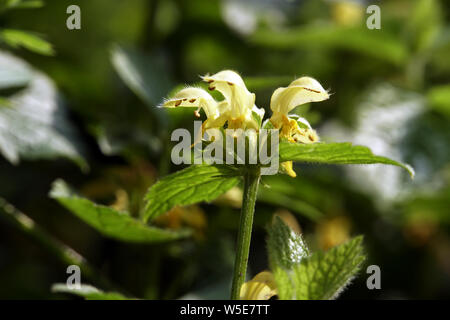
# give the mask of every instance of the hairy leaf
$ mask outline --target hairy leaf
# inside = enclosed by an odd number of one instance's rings
[[[238,172],[227,166],[211,165],[194,165],[165,177],[151,187],[146,196],[147,203],[144,217],[147,219],[152,219],[168,211],[176,206],[188,205],[204,201],[209,202],[215,199],[219,196],[238,184],[240,180],[238,176]]]
[[[289,228],[278,216],[275,216],[274,220],[268,231],[267,246],[268,250],[270,267],[274,275],[277,286],[279,298],[283,300],[289,300],[293,298],[294,290],[291,278],[289,274],[293,267],[301,263],[301,261],[309,255],[308,249],[302,237]]]
[[[414,178],[414,171],[412,167],[407,164],[395,161],[385,157],[374,155],[369,148],[362,146],[355,146],[350,143],[327,143],[301,144],[285,142],[281,142],[279,148],[280,158],[280,162],[287,161],[309,162],[313,163],[336,164],[385,164],[398,166],[407,170],[411,177]]]
[[[105,236],[128,242],[151,243],[173,240],[187,236],[191,233],[187,230],[175,231],[166,230],[146,225],[142,222],[131,217],[125,212],[118,211],[106,206],[96,204],[85,198],[75,195],[61,179],[54,182],[53,187],[50,193],[51,197],[57,200],[65,207],[89,225]]]
[[[317,300],[332,299],[337,297],[358,271],[365,258],[363,251],[362,240],[362,236],[358,236],[347,242],[331,249],[326,252],[316,252],[309,257],[302,260],[300,264],[295,265],[293,269],[294,273],[293,277],[295,286],[296,300]]]

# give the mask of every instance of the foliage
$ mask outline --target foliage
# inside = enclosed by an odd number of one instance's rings
[[[184,168],[172,164],[170,134],[176,127],[191,130],[194,109],[164,109],[155,107],[188,85],[208,89],[198,76],[226,69],[239,71],[249,91],[256,94],[255,105],[264,110],[266,120],[273,115],[269,105],[273,91],[306,74],[319,80],[331,98],[325,102],[300,106],[290,112],[310,121],[322,142],[307,145],[283,141],[280,145],[280,161],[293,161],[298,177],[294,179],[282,174],[261,177],[254,217],[248,273],[269,269],[275,277],[279,299],[387,298],[394,297],[424,299],[448,297],[449,208],[449,80],[450,71],[449,2],[441,0],[387,1],[378,3],[382,12],[382,30],[367,30],[365,6],[354,18],[340,16],[333,1],[232,1],[210,0],[134,0],[119,2],[80,0],[82,29],[69,31],[65,26],[67,2],[62,1],[0,0],[0,188],[0,219],[0,235],[2,298],[46,298],[127,299],[228,298],[242,198],[246,195],[244,180],[248,167],[201,164]],[[365,277],[356,277],[364,262],[381,266],[383,290],[365,290]],[[64,282],[67,265],[80,264],[84,283],[77,291],[55,283]],[[219,102],[225,97],[213,90],[212,95]],[[351,281],[356,284],[343,292]]]
[[[122,241],[141,243],[150,243],[166,241],[177,239],[189,235],[188,230],[180,231],[173,231],[160,229],[146,225],[140,221],[132,218],[127,212],[121,212],[105,206],[95,204],[87,199],[74,195],[63,181],[56,181],[50,193],[51,197],[58,200],[61,204],[71,211],[81,219],[107,237],[115,238]]]
[[[362,237],[357,237],[326,252],[317,251],[311,254],[302,237],[289,228],[278,216],[268,231],[268,239],[267,243],[271,268],[276,280],[280,299],[291,300],[291,299],[304,300],[335,299],[341,292],[358,271],[362,263],[366,258],[362,251]]]
[[[65,106],[53,82],[46,75],[34,70],[24,62],[6,53],[0,52],[0,65],[2,69],[0,81],[2,88],[26,87],[24,89],[8,97],[8,103],[7,107],[0,108],[0,153],[11,162],[17,164],[21,158],[30,159],[52,159],[58,157],[65,157],[74,161],[83,169],[87,169],[87,164],[82,155],[84,147],[77,130],[69,119]]]
[[[164,178],[150,188],[146,196],[147,204],[145,214],[145,219],[153,219],[178,205],[188,205],[204,201],[208,202],[213,200],[239,183],[239,179],[236,170],[223,166],[212,166],[200,165],[198,166],[192,166]]]
[[[308,145],[302,145],[286,142],[280,144],[280,161],[294,161],[329,164],[373,164],[377,163],[395,165],[403,168],[408,171],[411,177],[414,177],[414,170],[409,166],[387,158],[373,155],[369,148],[361,146],[354,146],[350,143],[319,143]]]

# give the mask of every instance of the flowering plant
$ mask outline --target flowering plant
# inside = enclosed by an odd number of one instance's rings
[[[310,255],[301,236],[293,232],[280,221],[275,221],[269,232],[269,253],[273,273],[267,272],[260,273],[248,283],[244,284],[247,267],[255,204],[261,176],[261,166],[252,164],[222,165],[205,164],[195,165],[162,179],[150,189],[147,195],[146,219],[152,219],[177,205],[183,205],[212,200],[238,184],[243,177],[244,183],[243,200],[237,242],[237,248],[231,295],[232,299],[258,299],[262,297],[269,298],[276,293],[283,299],[324,298],[334,297],[356,272],[364,259],[362,252],[361,238],[356,238],[329,252],[325,255]],[[255,130],[257,134],[263,129],[269,128],[277,131],[279,138],[279,153],[281,171],[292,177],[296,177],[292,161],[337,164],[370,164],[377,163],[395,165],[405,168],[413,176],[414,172],[410,166],[398,162],[384,157],[373,155],[368,148],[347,143],[321,143],[317,134],[306,119],[290,114],[294,108],[305,103],[322,101],[329,98],[329,94],[316,79],[308,77],[302,77],[293,81],[289,86],[275,89],[270,102],[272,116],[263,122],[264,110],[255,106],[255,95],[248,91],[242,78],[234,71],[226,70],[215,74],[202,77],[207,83],[210,91],[218,90],[224,97],[224,101],[217,101],[204,89],[193,87],[186,87],[164,102],[161,107],[171,108],[188,107],[197,108],[194,112],[196,117],[200,117],[199,111],[203,110],[207,119],[202,125],[200,140],[204,132],[212,129],[221,130],[230,129]],[[331,268],[331,264],[341,260],[348,255],[335,274],[331,272],[319,279],[309,278],[309,272],[316,275],[315,270],[322,268]],[[311,285],[312,280],[320,284],[317,292],[305,292],[305,286]]]

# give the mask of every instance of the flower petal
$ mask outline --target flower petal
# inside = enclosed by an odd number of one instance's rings
[[[202,89],[193,87],[189,87],[179,91],[176,95],[169,99],[164,102],[162,106],[167,108],[186,107],[202,108],[205,112],[208,119],[215,119],[219,117],[219,105],[209,93]]]
[[[267,271],[264,271],[259,273],[251,280],[243,284],[241,288],[240,295],[240,300],[269,300],[273,296],[277,294],[276,284],[272,273]]]
[[[316,102],[325,100],[329,98],[329,94],[320,84],[317,80],[309,77],[303,77],[294,81],[287,87],[278,88],[273,94],[271,100],[271,108],[274,113],[286,114],[299,105],[311,102]]]
[[[233,118],[238,118],[245,115],[253,108],[255,101],[255,95],[248,91],[240,75],[233,71],[229,70],[225,70],[211,76],[207,75],[201,78],[205,81],[209,83],[209,90],[218,90],[223,95],[230,106],[231,116]]]

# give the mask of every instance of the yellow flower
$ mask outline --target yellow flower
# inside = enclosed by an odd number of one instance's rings
[[[223,126],[227,120],[224,116],[226,107],[226,103],[219,103],[207,92],[200,88],[188,87],[181,90],[173,97],[164,102],[163,107],[171,108],[182,107],[193,107],[198,109],[194,112],[197,117],[201,116],[198,113],[201,108],[205,112],[207,119],[203,125],[204,129],[219,127]]]
[[[255,95],[248,91],[243,80],[235,71],[225,70],[211,76],[207,75],[202,77],[203,80],[209,83],[209,90],[217,90],[224,96],[225,100],[218,102],[207,92],[203,89],[190,87],[183,89],[170,99],[164,102],[163,107],[173,108],[178,107],[196,107],[197,109],[195,113],[198,118],[199,115],[198,110],[203,109],[207,117],[207,119],[203,125],[203,129],[216,128],[222,127],[227,123],[229,129],[236,129],[240,128],[244,129],[251,128],[256,130],[260,129],[258,123],[253,117],[252,112],[256,112],[261,119],[264,113],[264,109],[260,109],[255,106]]]
[[[295,80],[287,87],[278,88],[272,95],[270,106],[273,113],[270,121],[275,128],[280,129],[280,138],[284,138],[291,142],[297,142],[307,144],[319,141],[318,135],[311,127],[306,119],[293,115],[289,116],[288,113],[298,106],[306,103],[323,101],[329,98],[329,94],[320,84],[317,80],[309,77],[302,77]],[[292,167],[294,165],[290,162],[283,162],[281,165],[285,172],[292,177],[297,176]]]
[[[272,273],[268,271],[264,271],[257,274],[254,278],[249,281],[244,283],[241,288],[240,293],[240,300],[268,300],[273,296],[277,295],[277,290],[274,278]]]
[[[248,91],[243,80],[235,71],[225,70],[212,75],[206,75],[201,78],[209,84],[209,91],[218,90],[224,97],[224,101],[216,101],[208,92],[201,88],[189,87],[182,89],[173,97],[165,101],[162,106],[167,108],[186,107],[198,108],[194,113],[198,118],[200,109],[205,112],[207,119],[202,125],[202,135],[206,129],[226,127],[230,129],[253,129],[258,131],[262,119],[264,115],[264,109],[257,108],[255,104],[255,94]],[[292,82],[288,87],[282,87],[275,90],[271,98],[270,105],[273,114],[270,119],[270,123],[275,129],[279,129],[279,137],[291,142],[307,144],[317,142],[319,138],[306,119],[295,115],[288,115],[296,106],[307,103],[322,101],[329,98],[329,94],[320,84],[317,80],[309,77],[302,77]],[[292,177],[296,176],[293,167],[293,163],[291,161],[281,163],[281,168]],[[200,141],[202,137],[198,138],[194,144]]]

